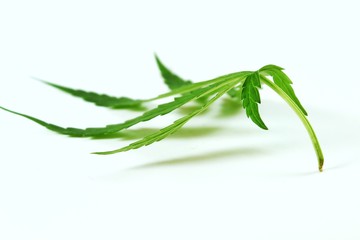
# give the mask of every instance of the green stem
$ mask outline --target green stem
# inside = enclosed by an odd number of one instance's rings
[[[323,165],[324,163],[324,159],[322,151],[319,142],[313,129],[310,123],[299,107],[296,104],[283,90],[267,78],[261,75],[260,74],[262,82],[264,83],[281,96],[289,105],[295,112],[301,120],[307,130],[313,144],[316,153],[318,158],[318,167],[320,172],[322,172]]]
[[[228,81],[233,79],[236,78],[244,78],[252,72],[249,71],[244,71],[240,72],[237,72],[218,77],[214,79],[200,82],[198,82],[183,86],[169,92],[165,93],[153,98],[142,100],[142,102],[148,102],[168,97],[175,95],[187,93],[197,89],[201,87],[205,87],[215,83]]]

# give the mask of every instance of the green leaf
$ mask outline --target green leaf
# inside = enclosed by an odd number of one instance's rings
[[[116,109],[120,109],[139,110],[143,109],[142,104],[146,102],[177,94],[181,92],[185,93],[188,92],[184,86],[192,85],[192,81],[186,81],[171,72],[160,60],[157,56],[155,56],[158,65],[165,82],[171,90],[180,89],[176,92],[170,92],[165,95],[161,95],[156,98],[145,100],[133,99],[126,97],[115,97],[104,94],[93,92],[86,91],[79,89],[74,89],[39,79],[35,78],[33,79],[39,80],[44,83],[55,88],[64,92],[83,99],[84,100],[96,104],[97,106],[101,106]],[[202,84],[194,84],[194,88],[199,86]],[[204,86],[207,81],[204,82]]]
[[[157,64],[165,83],[169,88],[169,89],[173,90],[186,85],[192,84],[193,83],[189,80],[185,80],[175,74],[164,65],[161,61],[157,55],[155,55],[155,57]]]
[[[140,148],[140,147],[147,146],[153,143],[161,140],[176,132],[177,131],[192,118],[197,115],[204,111],[215,101],[227,92],[230,88],[234,86],[234,82],[229,88],[229,85],[224,86],[218,90],[216,95],[206,103],[199,109],[186,116],[183,117],[177,120],[172,124],[154,133],[147,136],[142,139],[131,144],[127,146],[116,150],[104,152],[97,152],[94,154],[99,154],[104,155],[127,151]]]
[[[262,120],[259,113],[258,106],[261,102],[259,93],[258,88],[262,88],[261,87],[259,72],[257,71],[247,76],[242,86],[242,89],[241,98],[243,101],[243,106],[246,110],[247,117],[251,118],[252,121],[261,128],[266,130],[268,129]]]
[[[155,58],[159,69],[166,85],[172,90],[188,85],[194,83],[190,80],[185,80],[177,75],[175,74],[165,66],[157,55],[155,53]],[[203,104],[207,102],[209,96],[205,96],[197,100],[198,103]],[[228,96],[236,98],[237,93],[235,93],[235,89],[230,89],[228,92]]]
[[[229,78],[238,74],[238,73],[229,74],[212,80],[195,83],[193,83],[189,80],[184,80],[170,71],[161,61],[157,56],[155,56],[159,68],[166,84],[171,90],[169,93],[162,94],[155,98],[142,100],[138,99],[134,99],[126,97],[116,97],[98,93],[94,92],[86,91],[79,89],[75,89],[67,87],[46,81],[40,79],[34,78],[46,84],[59,90],[77,97],[89,102],[93,103],[98,106],[109,107],[107,108],[117,109],[144,110],[143,103],[179,94],[183,94],[189,92],[202,86],[206,86],[211,84],[219,80],[219,78]],[[205,96],[196,100],[198,102],[202,104],[206,102],[209,96]]]
[[[177,75],[175,74],[163,64],[157,55],[155,53],[155,58],[159,69],[163,79],[166,85],[172,90],[180,88],[184,86],[191,85],[193,82],[190,80],[185,80]],[[204,97],[198,99],[197,102],[201,104],[203,104],[207,102],[208,98],[208,96],[204,96]]]
[[[117,97],[109,96],[105,94],[101,94],[94,92],[90,92],[78,89],[74,89],[56,84],[46,81],[35,78],[36,79],[46,83],[46,84],[64,92],[83,99],[83,100],[94,103],[98,106],[101,106],[116,109],[132,109],[137,110],[141,108],[141,104],[145,101],[130,98],[126,97]],[[161,62],[159,58],[155,54],[156,61],[159,68],[161,72],[163,78],[168,87],[172,90],[179,88],[186,85],[189,85],[193,82],[189,81],[186,81],[174,74]]]
[[[150,100],[143,100],[133,99],[126,97],[117,97],[109,96],[105,94],[101,94],[94,92],[90,92],[78,89],[74,89],[38,79],[46,84],[64,92],[83,99],[84,100],[96,104],[97,106],[101,106],[116,109],[127,109],[138,110],[142,108],[142,103]],[[165,82],[171,90],[177,89],[187,85],[191,85],[193,83],[190,81],[186,81],[171,72],[160,60],[156,55],[155,55],[157,63]],[[159,97],[155,99],[159,99]]]
[[[49,82],[45,81],[41,81],[46,84],[64,92],[68,93],[76,97],[82,98],[82,99],[86,101],[91,102],[99,106],[107,107],[115,109],[140,109],[143,101],[141,100],[132,99],[127,97],[117,97],[109,96],[105,94],[100,94],[93,92],[83,91],[85,90],[74,89],[59,85]]]
[[[9,112],[26,118],[50,130],[58,133],[75,137],[89,137],[105,135],[118,132],[120,130],[128,128],[141,122],[147,121],[159,116],[167,114],[189,102],[210,94],[214,94],[215,91],[220,87],[225,85],[234,80],[230,80],[226,77],[221,78],[217,78],[217,82],[205,87],[199,88],[174,99],[173,101],[163,104],[162,104],[155,108],[146,112],[140,116],[129,120],[119,124],[114,124],[99,128],[89,128],[83,129],[68,127],[70,128],[64,128],[44,121],[25,114],[19,113],[5,108],[0,106],[4,110]],[[240,78],[235,78],[236,81]],[[241,73],[237,75],[241,76]]]
[[[292,87],[291,86],[292,82],[288,76],[283,72],[283,68],[280,67],[275,65],[267,65],[262,68],[259,71],[271,76],[272,76],[274,83],[284,91],[296,104],[307,117],[307,113],[306,111],[298,99]]]
[[[182,94],[190,92],[197,89],[201,87],[205,87],[215,83],[220,83],[218,82],[227,81],[236,78],[243,79],[247,76],[253,72],[247,71],[241,71],[243,72],[238,72],[232,73],[225,75],[209,80],[194,83],[180,87],[167,93],[162,94],[154,98],[152,98],[148,100],[142,100],[145,101],[151,101],[171,96],[179,94]]]
[[[283,98],[299,117],[307,131],[309,135],[313,145],[318,158],[318,168],[320,172],[322,171],[324,162],[324,158],[321,147],[314,130],[304,113],[289,95],[276,84],[274,83],[266,77],[262,75],[260,75],[261,81],[268,86],[273,90],[281,97]]]
[[[273,65],[268,65],[255,72],[246,71],[233,73],[210,80],[197,83],[188,83],[178,77],[177,79],[168,81],[169,86],[173,89],[169,92],[147,100],[135,100],[127,98],[117,98],[80,90],[75,90],[51,83],[46,83],[61,90],[97,104],[101,106],[122,107],[132,107],[138,104],[180,94],[180,96],[171,101],[146,112],[140,116],[118,124],[109,125],[101,128],[88,128],[84,129],[72,128],[64,128],[21,113],[10,110],[0,106],[1,109],[28,119],[52,131],[63,134],[76,137],[90,137],[101,136],[114,133],[140,123],[171,112],[189,102],[198,100],[205,97],[211,97],[202,107],[179,119],[172,124],[133,143],[125,147],[113,151],[105,152],[100,152],[97,154],[109,154],[126,151],[139,148],[161,140],[177,131],[193,117],[204,111],[215,101],[226,93],[236,100],[240,99],[248,117],[261,128],[268,129],[260,117],[258,106],[261,102],[260,98],[259,89],[262,83],[266,84],[284,99],[299,117],[308,132],[318,158],[318,169],[322,171],[324,159],[320,145],[316,135],[312,127],[306,117],[306,112],[297,98],[291,86],[292,83],[288,76],[283,72],[283,68]],[[162,72],[167,71],[168,76],[175,77],[158,59],[159,67],[162,67]],[[266,75],[272,76],[272,80],[268,79]],[[173,87],[178,83],[178,87]]]

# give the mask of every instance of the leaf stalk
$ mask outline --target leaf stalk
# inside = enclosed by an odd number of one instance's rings
[[[299,117],[306,129],[309,135],[318,158],[318,168],[321,173],[323,169],[324,159],[324,157],[318,139],[310,123],[304,114],[301,110],[291,98],[279,87],[267,78],[264,76],[260,74],[261,80],[261,81],[273,90],[283,98]]]

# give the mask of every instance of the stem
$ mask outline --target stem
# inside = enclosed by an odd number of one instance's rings
[[[264,83],[281,96],[295,112],[301,120],[307,130],[310,137],[316,153],[318,158],[318,167],[320,172],[322,172],[323,165],[324,163],[324,159],[322,151],[319,142],[315,133],[310,123],[299,107],[296,104],[283,90],[267,78],[261,75],[260,74],[262,82]]]
[[[201,87],[205,87],[215,83],[226,81],[233,79],[236,77],[244,78],[249,74],[252,72],[248,71],[243,71],[241,72],[237,72],[218,77],[214,79],[200,82],[198,82],[183,86],[166,93],[165,93],[153,98],[142,100],[142,102],[148,102],[168,97],[175,95],[187,93],[197,89]]]

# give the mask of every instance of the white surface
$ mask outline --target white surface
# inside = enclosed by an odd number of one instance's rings
[[[282,100],[265,88],[262,92],[263,103],[260,110],[270,131],[261,131],[241,114],[225,118],[219,116],[220,106],[216,105],[210,112],[189,123],[183,131],[164,141],[136,151],[109,156],[98,156],[87,154],[92,151],[113,149],[131,142],[122,139],[99,140],[69,138],[51,133],[29,121],[2,111],[0,115],[1,142],[0,165],[0,239],[12,240],[17,239],[95,239],[278,239],[360,239],[359,157],[355,150],[359,145],[359,80],[356,74],[359,62],[358,1],[177,1],[73,1],[1,1],[0,6],[0,105],[64,126],[89,127],[119,122],[136,114],[124,111],[112,111],[77,100],[32,80],[29,76],[34,76],[65,85],[112,94],[146,98],[165,91],[153,59],[153,52],[157,52],[164,62],[180,75],[198,81],[235,71],[256,69],[270,63],[283,66],[294,81],[294,88],[307,109],[324,151],[326,161],[323,174],[316,172],[316,158],[307,135],[301,123]],[[181,115],[177,113],[138,127],[154,129],[170,122]]]

